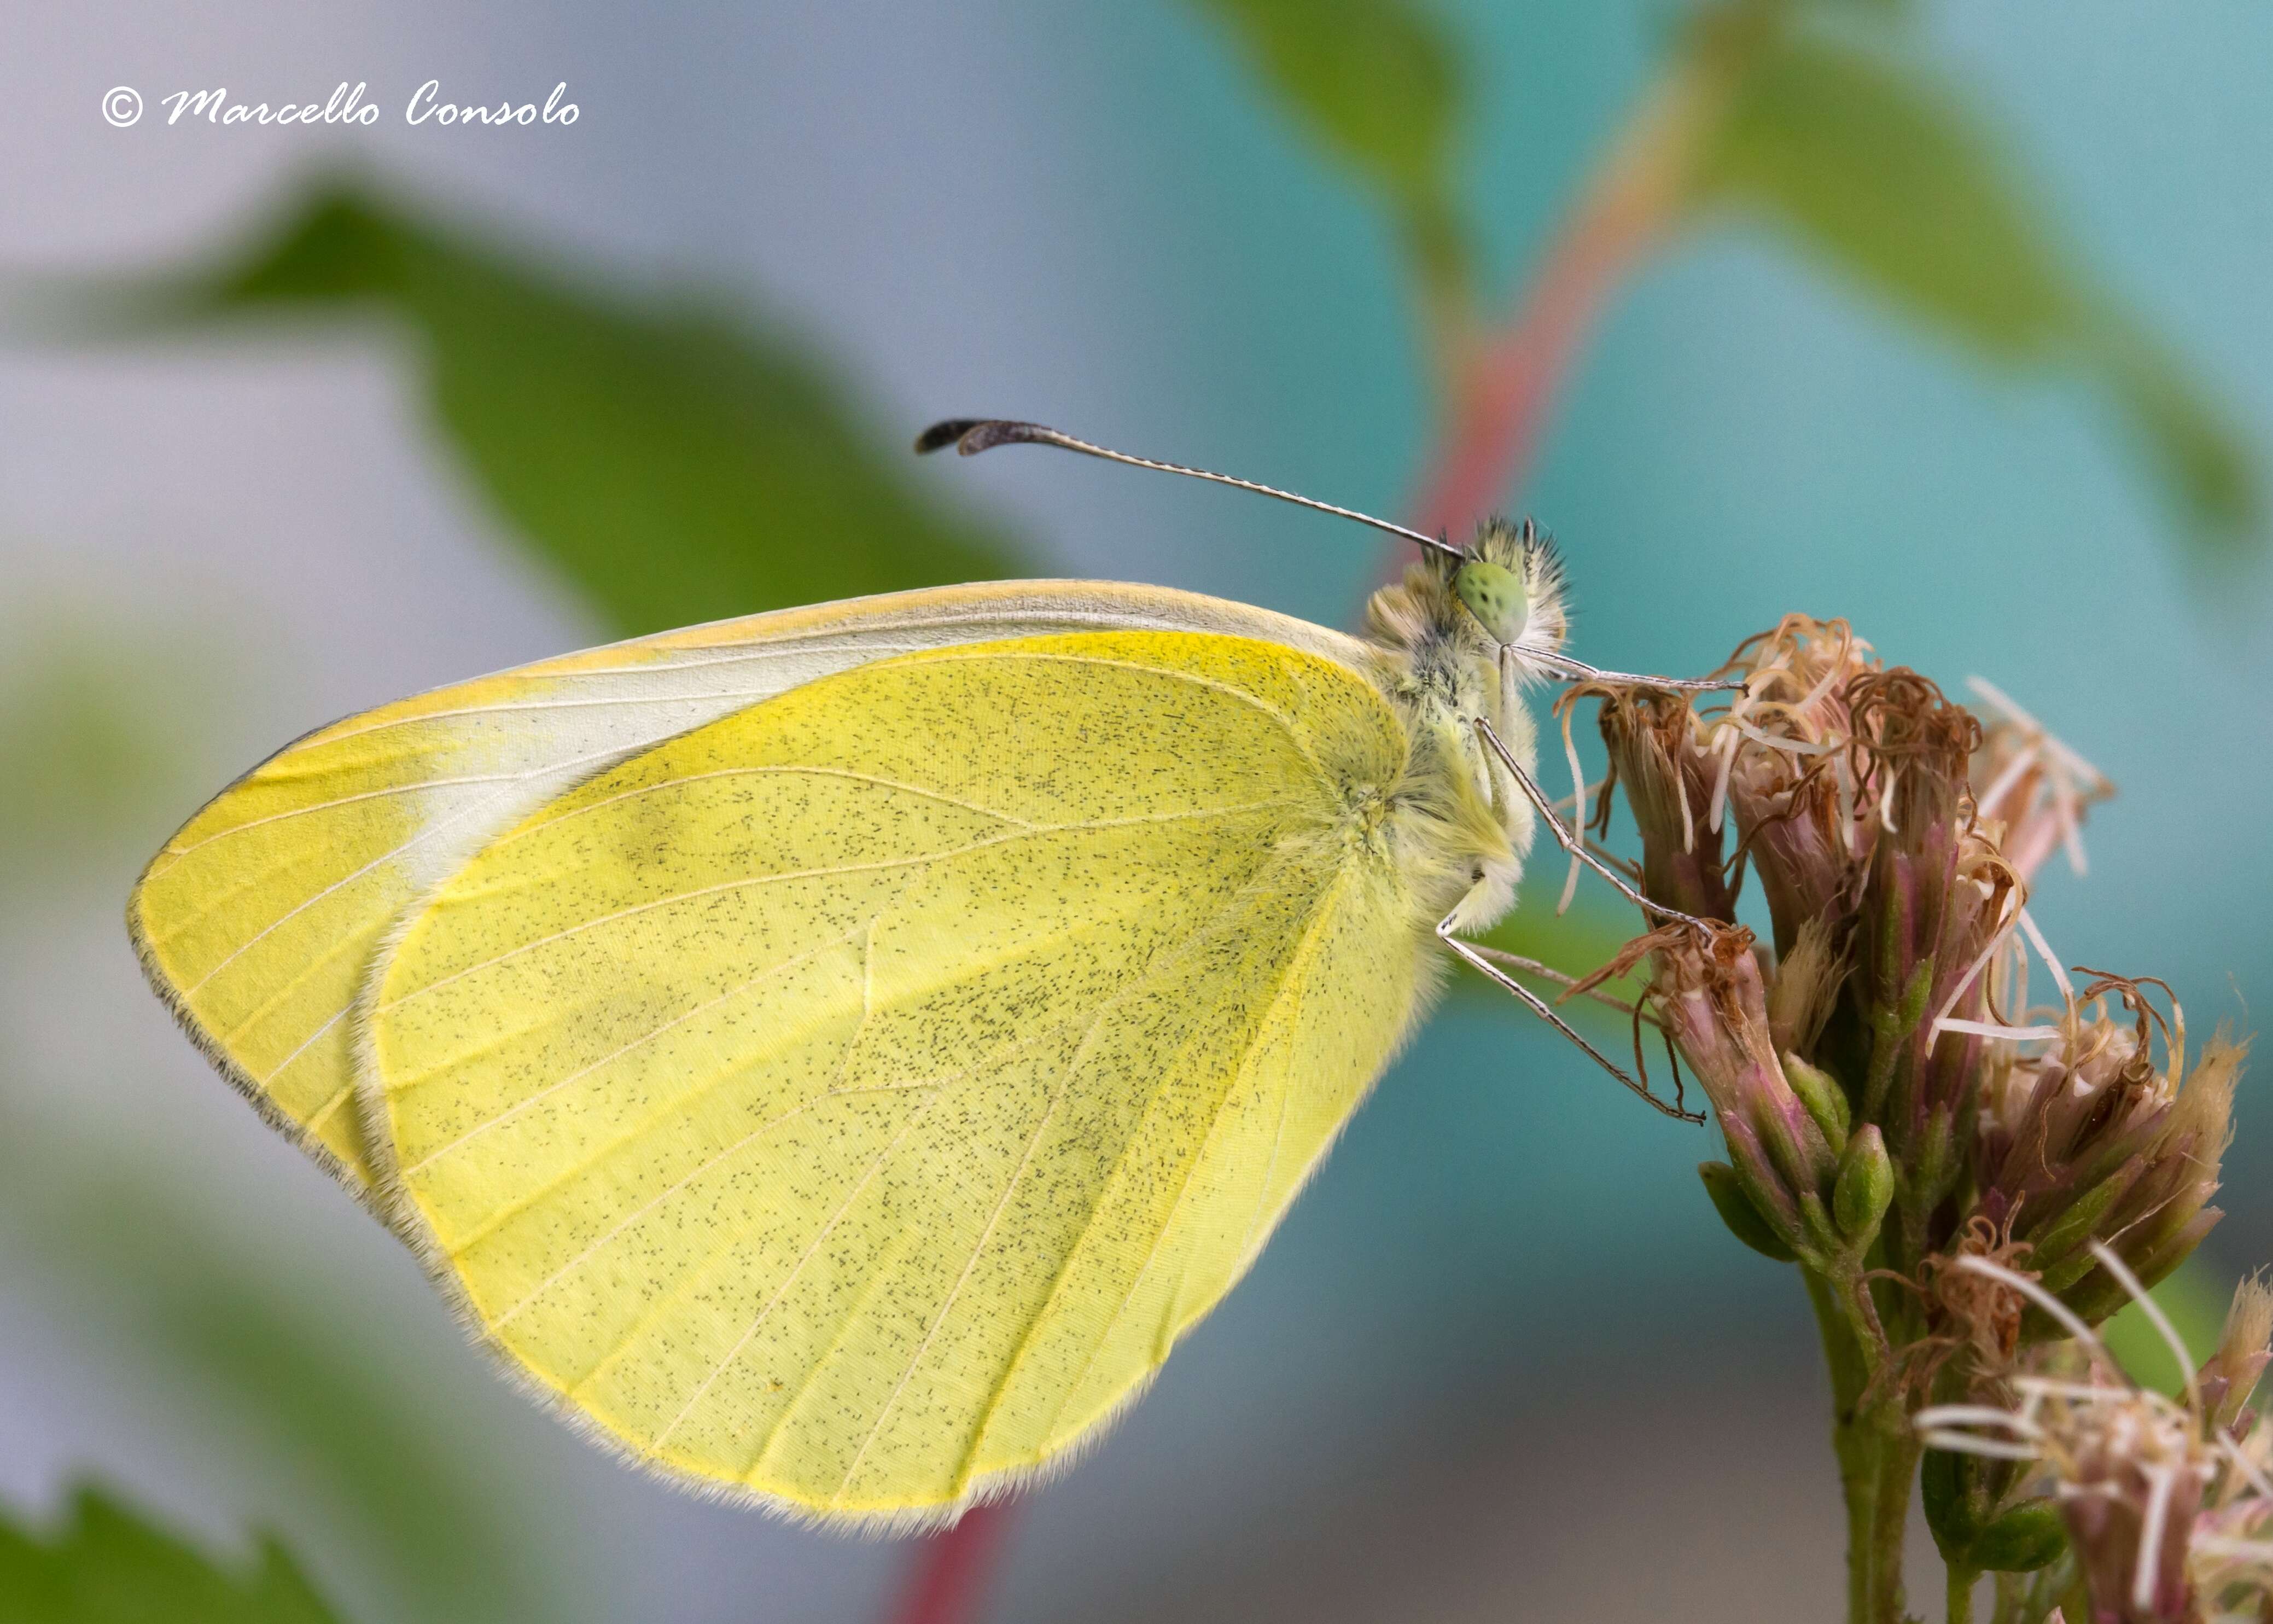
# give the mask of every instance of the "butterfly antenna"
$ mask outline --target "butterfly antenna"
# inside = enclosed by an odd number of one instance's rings
[[[960,455],[971,456],[1001,445],[1034,444],[1054,447],[1111,462],[1225,485],[1354,521],[1414,542],[1424,549],[1459,561],[1467,556],[1441,536],[1436,537],[1359,512],[1245,479],[1183,465],[1120,453],[1036,423],[1013,420],[956,418],[937,422],[916,439],[915,451],[924,455],[954,445]]]

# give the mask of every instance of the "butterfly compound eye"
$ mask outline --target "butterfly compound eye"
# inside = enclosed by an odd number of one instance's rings
[[[1524,580],[1515,571],[1483,560],[1471,559],[1462,563],[1454,576],[1454,591],[1494,640],[1504,645],[1519,643],[1527,626],[1531,602]]]

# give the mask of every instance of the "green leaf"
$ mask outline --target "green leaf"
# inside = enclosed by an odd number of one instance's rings
[[[1966,342],[1992,354],[2014,358],[2041,355],[2073,327],[2079,315],[2067,277],[2042,229],[1992,161],[1987,144],[1954,106],[1882,61],[1827,43],[1793,39],[1766,49],[1746,74],[1706,156],[1700,180],[1707,193],[1767,206],[1875,290],[1954,329]]]
[[[1400,221],[1426,280],[1440,296],[1465,285],[1471,234],[1453,198],[1453,166],[1464,97],[1458,54],[1429,14],[1405,0],[1197,0],[1231,31],[1247,59],[1311,135],[1363,182],[1381,193]]]
[[[2007,168],[1995,143],[1949,94],[1893,56],[1789,33],[1773,39],[1747,67],[1697,169],[1697,197],[1767,211],[1880,297],[1942,329],[1978,357],[2005,365],[2068,365],[2090,375],[2109,393],[2173,506],[2200,536],[2230,540],[2262,527],[2265,498],[2254,458],[2202,386],[2074,262]]]
[[[64,1525],[48,1537],[13,1524],[0,1508],[0,1624],[329,1624],[336,1619],[279,1545],[264,1538],[242,1572],[215,1564],[188,1545],[146,1522],[91,1486],[79,1491]]]
[[[1960,1560],[1981,1530],[1970,1481],[1977,1470],[1977,1462],[1954,1452],[1928,1447],[1922,1454],[1920,1468],[1921,1503],[1929,1529],[1945,1561]]]
[[[1953,1568],[1990,1572],[2031,1572],[2048,1565],[2063,1554],[2067,1542],[2065,1526],[2056,1504],[2043,1499],[2026,1500],[1983,1522],[2014,1478],[2010,1463],[1988,1462],[1974,1455],[1929,1448],[1923,1453],[1920,1473],[1921,1500],[1929,1528],[1944,1559]]]
[[[131,642],[117,629],[49,605],[44,616],[0,616],[0,759],[19,764],[0,804],[0,887],[21,892],[146,836],[143,808],[175,791],[189,776],[177,699],[203,673],[184,671],[181,661],[152,658],[149,640]]]
[[[20,1092],[0,1055],[0,1225],[92,1323],[190,1386],[227,1435],[289,1465],[293,1481],[318,1490],[319,1504],[345,1512],[340,1524],[394,1588],[398,1619],[444,1620],[563,1614],[530,1537],[539,1501],[526,1480],[469,1449],[454,1413],[368,1353],[385,1329],[339,1281],[301,1269],[269,1271],[244,1259],[232,1238],[169,1170],[8,1109]],[[10,1624],[4,1581],[0,1579],[0,1624]]]
[[[2027,1573],[2044,1568],[2066,1553],[2068,1542],[2064,1520],[2055,1503],[2038,1498],[2011,1507],[1979,1534],[1967,1553],[1967,1566],[1992,1573]]]
[[[2186,494],[2207,527],[2232,535],[2262,525],[2264,496],[2253,455],[2175,360],[2149,336],[2110,315],[2097,335],[2101,364],[2112,381],[2115,402],[2166,488]]]
[[[972,525],[930,508],[911,492],[904,440],[875,436],[819,367],[787,342],[680,302],[640,302],[575,287],[523,257],[469,240],[347,185],[321,192],[279,232],[237,254],[220,274],[184,273],[137,291],[125,310],[161,331],[203,326],[216,317],[386,313],[415,332],[437,417],[510,526],[587,594],[624,635],[797,604],[1020,573],[1015,552]]]

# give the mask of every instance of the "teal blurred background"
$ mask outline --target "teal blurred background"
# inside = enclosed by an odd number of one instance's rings
[[[611,635],[604,611],[529,545],[426,402],[417,349],[385,324],[248,325],[62,344],[26,315],[0,354],[0,1517],[42,1525],[87,1481],[225,1560],[271,1530],[344,1619],[826,1620],[881,1617],[906,1554],[707,1504],[623,1470],[494,1380],[401,1250],[214,1078],[142,986],[119,917],[138,866],[207,794],[287,738],[366,704]],[[881,459],[935,416],[1001,411],[1394,515],[1410,508],[1437,425],[1394,233],[1189,8],[1045,4],[259,8],[174,13],[99,0],[16,17],[0,81],[0,271],[49,291],[223,255],[329,173],[578,283],[688,291],[808,356]],[[1711,1224],[1691,1169],[1712,1142],[1642,1110],[1535,1029],[1482,1001],[1454,1000],[1390,1074],[1256,1270],[1093,1457],[1024,1506],[994,1599],[1000,1620],[1747,1619],[1829,1613],[1839,1593],[1838,1511],[1811,1331],[1790,1282]],[[2123,786],[2090,829],[2091,876],[2046,874],[2035,914],[2068,960],[2168,977],[2202,1031],[2273,996],[2265,803],[2273,788],[2273,646],[2262,534],[2204,546],[2142,474],[2101,395],[2058,370],[1994,370],[1833,272],[1775,227],[1737,220],[1689,234],[1616,295],[1509,501],[1565,542],[1584,658],[1627,670],[1700,671],[1789,609],[1849,616],[1883,653],[1955,687],[1977,671],[2019,697]],[[2273,445],[2272,12],[2239,0],[2171,8],[1979,0],[1921,8],[1914,42],[2000,134],[2068,252],[2169,340],[2262,464]],[[1382,557],[1366,532],[1238,496],[1034,452],[896,470],[913,499],[1019,551],[1038,573],[1159,581],[1348,626]],[[1497,7],[1444,5],[1475,106],[1459,183],[1492,286],[1519,282],[1660,62],[1679,13],[1662,4]],[[224,84],[237,100],[321,100],[337,81],[367,80],[382,117],[369,129],[165,127],[161,94]],[[2214,1259],[2229,1273],[2273,1258],[2273,1116],[2245,1089]],[[579,121],[535,129],[405,127],[401,104],[427,78],[463,101],[536,100],[564,80]],[[150,111],[123,131],[99,114],[110,86],[139,86]]]

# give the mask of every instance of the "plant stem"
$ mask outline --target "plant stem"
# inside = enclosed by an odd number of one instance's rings
[[[1879,1471],[1870,1560],[1875,1586],[1873,1600],[1879,1610],[1872,1624],[1900,1624],[1904,1616],[1902,1560],[1913,1488],[1922,1449],[1898,1404],[1875,1406],[1872,1423],[1876,1432]]]
[[[1875,1525],[1879,1478],[1875,1462],[1864,1441],[1849,1425],[1834,1423],[1834,1440],[1848,1517],[1849,1624],[1869,1624],[1875,1615],[1873,1574],[1867,1560]]]
[[[1697,148],[1725,105],[1730,76],[1710,53],[1684,52],[1640,105],[1561,229],[1512,319],[1496,331],[1475,330],[1467,344],[1444,365],[1447,418],[1439,455],[1425,478],[1414,513],[1416,528],[1459,535],[1489,508],[1532,457],[1546,415],[1587,335],[1618,285],[1646,259],[1679,220]]]
[[[911,1575],[897,1606],[888,1616],[898,1624],[974,1624],[1012,1517],[1009,1505],[997,1503],[971,1507],[955,1524],[923,1538],[914,1554]]]
[[[1848,1515],[1849,1624],[1901,1624],[1903,1598],[1902,1567],[1910,1497],[1920,1451],[1899,1401],[1881,1394],[1869,1398],[1879,1354],[1871,1340],[1875,1317],[1864,1313],[1862,1280],[1834,1281],[1804,1269],[1801,1270],[1816,1314],[1832,1384],[1834,1406],[1833,1441]]]
[[[2019,1618],[2022,1598],[2022,1590],[2019,1575],[1999,1572],[1994,1577],[1994,1605],[1990,1624],[2015,1624]]]
[[[1947,1587],[1946,1624],[1972,1624],[1974,1591],[1979,1576],[1978,1571],[1954,1565],[1947,1568]]]

